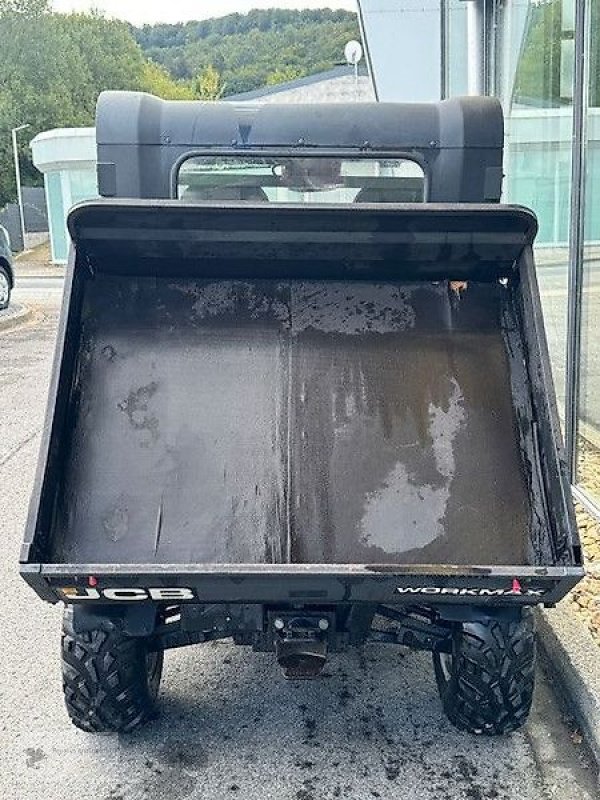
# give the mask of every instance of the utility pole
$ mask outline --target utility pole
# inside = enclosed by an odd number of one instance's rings
[[[15,174],[20,221],[22,240],[23,249],[25,249],[25,225],[23,201],[21,183],[20,167],[17,143],[17,133],[31,126],[28,124],[23,124],[11,130],[13,153],[14,158]]]

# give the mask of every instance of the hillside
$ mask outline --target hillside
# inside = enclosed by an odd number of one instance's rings
[[[188,23],[147,25],[140,28],[131,27],[131,32],[147,57],[166,68],[173,78],[184,81],[193,80],[210,66],[217,70],[224,95],[252,90],[266,84],[273,84],[325,70],[343,61],[344,44],[351,38],[359,38],[357,16],[349,11],[271,9],[250,11],[247,15],[231,14],[224,17]]]
[[[157,25],[138,28],[95,12],[66,14],[52,12],[49,0],[0,0],[0,130],[6,132],[26,121],[29,129],[18,141],[23,183],[35,186],[42,178],[32,163],[27,142],[39,132],[54,128],[93,125],[97,94],[106,89],[146,91],[166,99],[213,99],[318,72],[342,61],[345,41],[358,36],[357,18],[349,12],[267,10],[177,25]],[[0,135],[0,207],[17,197],[10,135]]]

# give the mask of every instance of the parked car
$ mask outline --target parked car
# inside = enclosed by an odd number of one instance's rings
[[[0,225],[0,310],[7,308],[9,304],[11,292],[14,284],[14,276],[12,264],[12,254],[9,235],[5,228]]]

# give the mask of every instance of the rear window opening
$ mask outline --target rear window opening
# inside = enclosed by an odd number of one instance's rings
[[[327,203],[334,204],[423,202],[425,198],[425,175],[421,166],[415,161],[405,158],[365,158],[361,159],[326,157],[237,156],[194,156],[184,161],[179,170],[177,185],[177,198],[187,203],[219,202],[278,203]]]

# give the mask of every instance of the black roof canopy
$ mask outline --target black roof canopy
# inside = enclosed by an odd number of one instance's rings
[[[164,101],[147,94],[131,92],[103,92],[98,101],[96,130],[97,134],[99,189],[103,196],[139,198],[167,198],[173,196],[178,166],[188,155],[208,151],[244,152],[267,149],[313,155],[335,149],[357,152],[362,154],[403,153],[422,164],[427,177],[428,200],[435,202],[470,202],[499,201],[502,173],[503,121],[500,105],[495,99],[482,97],[453,99],[435,103],[405,103],[267,104],[253,103],[182,101]]]

